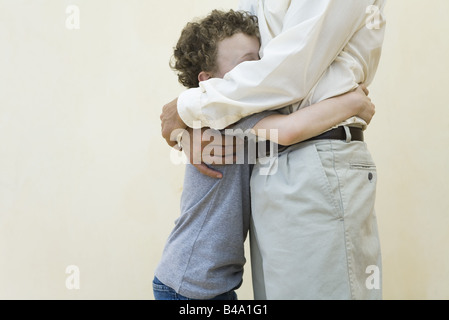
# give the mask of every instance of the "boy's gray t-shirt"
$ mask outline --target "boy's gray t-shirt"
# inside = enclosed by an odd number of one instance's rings
[[[186,165],[183,192],[181,198],[181,215],[175,222],[175,226],[168,239],[160,262],[156,270],[155,275],[160,281],[182,295],[194,299],[209,299],[237,288],[241,285],[244,265],[246,261],[244,254],[244,242],[248,233],[251,208],[250,191],[251,163],[218,166],[213,167],[224,174],[222,179],[214,179],[201,174],[193,165]],[[231,129],[239,129],[245,131],[252,128],[262,119],[274,113],[269,111],[250,116],[235,124]]]

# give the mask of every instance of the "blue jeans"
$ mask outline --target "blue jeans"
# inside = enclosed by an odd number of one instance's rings
[[[198,300],[196,299],[192,299],[181,295],[171,288],[165,285],[161,282],[155,277],[153,281],[153,291],[155,300]],[[237,295],[234,290],[233,290],[207,300],[237,300]]]

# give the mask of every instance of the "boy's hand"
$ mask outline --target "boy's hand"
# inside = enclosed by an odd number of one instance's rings
[[[361,84],[356,90],[351,93],[356,100],[359,108],[359,112],[355,115],[362,119],[369,125],[371,121],[374,116],[375,112],[375,106],[372,102],[370,98],[368,97],[369,93],[369,91],[365,85]]]
[[[180,129],[186,129],[187,126],[180,117],[178,113],[177,106],[177,98],[164,106],[160,117],[161,121],[161,129],[163,137],[169,145],[169,146],[174,147],[177,142],[172,140],[172,134],[175,130]]]

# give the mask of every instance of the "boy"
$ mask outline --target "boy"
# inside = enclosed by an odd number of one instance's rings
[[[250,186],[251,166],[245,163],[215,167],[223,173],[223,179],[217,180],[204,176],[191,165],[187,165],[181,202],[181,214],[167,242],[160,262],[156,270],[153,285],[155,300],[187,300],[192,299],[237,300],[235,291],[242,283],[243,267],[245,263],[244,244],[249,227],[250,209]],[[196,23],[190,23],[185,27],[175,50],[175,60],[174,69],[178,70],[179,81],[188,88],[198,87],[200,82],[213,78],[222,78],[238,64],[259,59],[260,40],[256,17],[243,12],[223,12],[215,10],[206,18]],[[289,145],[314,137],[351,117],[356,115],[369,122],[374,114],[374,107],[361,86],[356,92],[321,102],[315,106],[303,109],[289,115],[284,115],[274,112],[266,112],[248,117],[233,125],[231,129],[254,129],[254,133],[270,140],[270,129],[278,129],[278,144]]]

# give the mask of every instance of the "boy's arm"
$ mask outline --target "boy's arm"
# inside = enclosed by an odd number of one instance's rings
[[[322,101],[310,107],[306,107],[288,115],[271,115],[258,122],[253,128],[257,136],[270,140],[270,129],[277,129],[278,141],[272,141],[285,146],[292,145],[316,136],[328,130],[349,118],[353,116],[358,116],[363,119],[369,124],[375,112],[375,106],[371,103],[371,99],[367,97],[368,91],[363,85],[354,91],[341,96]]]

